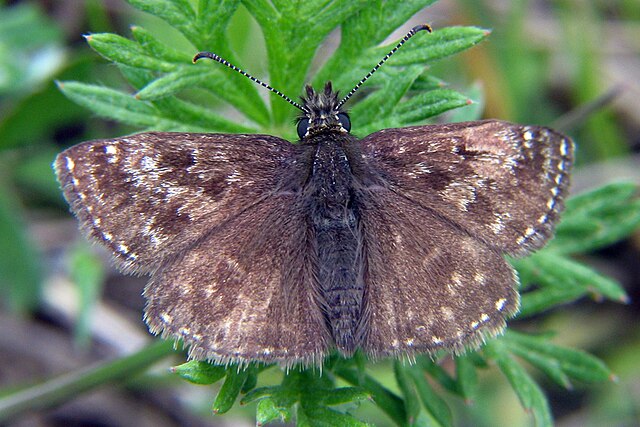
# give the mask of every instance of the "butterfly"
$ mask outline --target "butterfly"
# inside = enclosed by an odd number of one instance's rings
[[[490,120],[381,130],[359,139],[350,133],[351,123],[343,104],[371,74],[409,38],[429,26],[417,26],[342,100],[329,82],[319,92],[308,86],[300,104],[250,76],[303,111],[297,123],[298,144],[271,135],[149,132],[119,138],[84,142],[58,154],[54,166],[65,196],[87,237],[108,249],[123,272],[151,275],[145,290],[145,319],[152,333],[185,342],[191,358],[243,365],[253,361],[291,365],[318,365],[335,348],[346,357],[361,349],[372,358],[444,351],[460,353],[500,333],[519,307],[518,277],[503,255],[523,256],[543,246],[552,235],[567,193],[573,156],[572,139],[548,128]],[[247,75],[215,54],[204,52],[193,59],[211,58]]]

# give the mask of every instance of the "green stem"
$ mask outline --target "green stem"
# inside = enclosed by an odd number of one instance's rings
[[[146,369],[153,363],[173,353],[173,343],[160,340],[131,355],[109,362],[91,366],[58,377],[0,398],[0,423],[29,411],[41,410],[57,406],[77,396],[82,393],[107,383],[114,382],[128,378]]]

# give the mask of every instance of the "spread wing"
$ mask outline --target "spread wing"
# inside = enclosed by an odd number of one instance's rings
[[[54,166],[65,196],[86,235],[109,249],[123,271],[144,273],[155,270],[167,257],[188,247],[212,228],[237,215],[249,206],[259,203],[275,191],[287,164],[293,160],[295,148],[288,142],[279,138],[263,135],[198,134],[183,133],[143,133],[117,139],[90,141],[71,147],[57,156]]]
[[[201,239],[154,274],[144,293],[148,301],[144,316],[152,332],[181,339],[190,347],[190,356],[199,359],[207,359],[222,363],[234,362],[242,364],[255,360],[266,362],[278,362],[290,366],[296,363],[309,364],[321,364],[331,340],[316,298],[317,284],[312,267],[316,253],[315,244],[296,194],[280,194],[252,207]]]
[[[499,251],[518,256],[541,247],[553,232],[569,183],[569,172],[573,159],[573,143],[569,138],[548,128],[518,125],[499,121],[480,121],[442,125],[409,127],[383,130],[372,134],[361,140],[365,156],[382,174],[390,189],[453,223],[473,236]]]
[[[361,197],[367,200],[367,208],[361,210],[361,223],[365,238],[365,280],[367,287],[365,302],[369,324],[364,350],[373,357],[421,352],[432,352],[443,349],[461,352],[466,347],[477,347],[484,339],[500,333],[505,325],[505,319],[514,315],[520,306],[515,272],[498,251],[486,245],[448,221],[408,199],[389,190],[379,189]]]
[[[365,304],[369,325],[364,349],[374,356],[446,349],[461,352],[466,347],[476,347],[486,338],[496,335],[504,328],[505,320],[517,312],[519,305],[516,273],[503,258],[503,254],[522,255],[543,245],[552,233],[567,191],[574,147],[570,139],[547,128],[516,125],[496,120],[455,124],[388,129],[370,135],[362,140],[363,159],[379,173],[378,183],[362,189],[358,195],[366,255],[365,278],[367,285]]]

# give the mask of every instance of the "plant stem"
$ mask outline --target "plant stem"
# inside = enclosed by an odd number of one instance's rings
[[[0,398],[0,424],[27,412],[46,409],[57,406],[87,391],[108,383],[116,382],[128,378],[145,370],[152,364],[174,352],[172,342],[159,340],[133,354],[110,362],[95,365],[77,370],[28,388],[22,389],[14,393]]]

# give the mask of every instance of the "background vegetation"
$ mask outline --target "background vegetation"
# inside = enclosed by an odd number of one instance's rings
[[[106,425],[207,425],[288,419],[314,426],[323,422],[440,425],[549,425],[553,416],[558,424],[603,425],[635,425],[640,423],[638,297],[638,227],[640,212],[637,194],[640,117],[640,5],[635,1],[494,1],[332,2],[308,1],[293,7],[288,2],[159,0],[153,1],[60,1],[0,2],[0,417],[15,423],[98,423]],[[534,256],[516,263],[524,282],[523,310],[504,337],[490,342],[482,351],[458,358],[419,359],[415,366],[389,361],[373,365],[358,357],[350,361],[329,359],[321,377],[317,371],[282,373],[278,368],[256,367],[243,372],[190,362],[170,372],[165,368],[185,361],[169,344],[150,341],[141,319],[143,278],[124,277],[112,270],[106,255],[82,241],[61,197],[50,166],[55,153],[74,143],[150,129],[237,132],[265,132],[293,137],[291,107],[218,64],[189,64],[196,50],[213,50],[293,97],[307,80],[317,85],[329,79],[346,91],[415,23],[428,22],[437,30],[431,37],[414,39],[367,86],[370,95],[351,107],[356,133],[418,121],[451,110],[429,121],[449,121],[490,117],[559,127],[577,140],[579,151],[573,191],[593,190],[572,200],[554,243]],[[602,186],[623,179],[630,184]],[[227,415],[212,419],[212,410]]]

